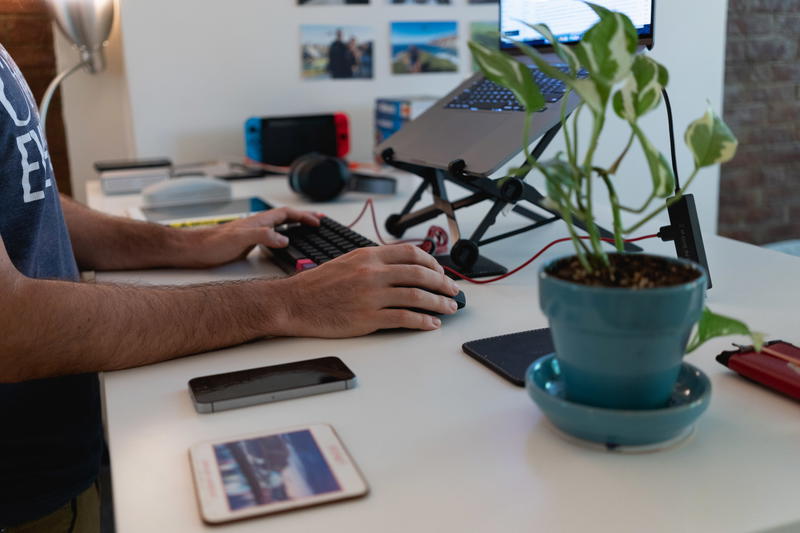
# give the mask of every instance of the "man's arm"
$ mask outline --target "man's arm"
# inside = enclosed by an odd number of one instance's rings
[[[287,246],[288,240],[273,230],[274,226],[289,221],[296,221],[315,226],[319,224],[318,216],[311,213],[290,208],[273,209],[250,217],[209,228],[188,230],[172,228],[156,224],[107,215],[90,209],[62,195],[62,206],[76,259],[81,269],[110,270],[168,267],[198,268],[214,266],[243,257],[258,243],[273,247]]]
[[[378,329],[399,327],[428,330],[439,328],[439,319],[398,307],[423,308],[446,314],[456,312],[451,299],[412,287],[421,287],[453,296],[458,290],[431,256],[410,245],[363,248],[306,272],[281,280],[255,280],[173,288],[139,287],[29,279],[14,269],[0,237],[0,323],[0,382],[14,382],[60,375],[128,368],[235,344],[263,336],[283,336],[346,337],[366,334]]]

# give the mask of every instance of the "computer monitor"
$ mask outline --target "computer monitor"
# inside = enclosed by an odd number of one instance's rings
[[[579,41],[582,36],[599,18],[591,8],[580,0],[501,0],[500,5],[500,48],[510,53],[520,53],[512,41],[520,41],[539,49],[551,48],[542,35],[525,24],[546,23],[560,43],[573,44]],[[654,0],[591,0],[596,4],[626,14],[632,21],[638,32],[640,45],[652,48],[654,27]]]

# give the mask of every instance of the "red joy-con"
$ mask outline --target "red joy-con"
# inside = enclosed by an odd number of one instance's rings
[[[334,122],[336,139],[337,153],[337,157],[344,158],[349,152],[350,147],[349,120],[347,114],[340,112],[334,113]]]

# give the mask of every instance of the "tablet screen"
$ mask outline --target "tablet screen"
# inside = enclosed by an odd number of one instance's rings
[[[142,207],[141,211],[146,220],[163,224],[179,225],[183,222],[196,222],[200,224],[205,221],[209,224],[217,223],[239,218],[270,209],[272,206],[259,197],[233,199],[219,202],[203,203],[184,205],[157,207]]]

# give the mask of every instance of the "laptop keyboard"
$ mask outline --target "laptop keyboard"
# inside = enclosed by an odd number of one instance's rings
[[[502,111],[524,111],[524,107],[517,100],[513,93],[508,89],[493,82],[486,78],[481,78],[472,85],[465,89],[444,107],[454,109]],[[566,94],[566,86],[562,81],[548,76],[537,68],[532,67],[531,71],[535,81],[539,86],[547,103],[556,103]],[[570,69],[565,65],[556,67],[563,72],[568,73]],[[578,77],[584,77],[585,73],[581,72]]]
[[[278,232],[289,238],[289,245],[284,248],[270,248],[274,260],[282,269],[288,273],[300,272],[317,266],[355,249],[370,246],[378,246],[376,243],[331,218],[322,217],[320,227],[315,227],[293,223],[277,229]]]

